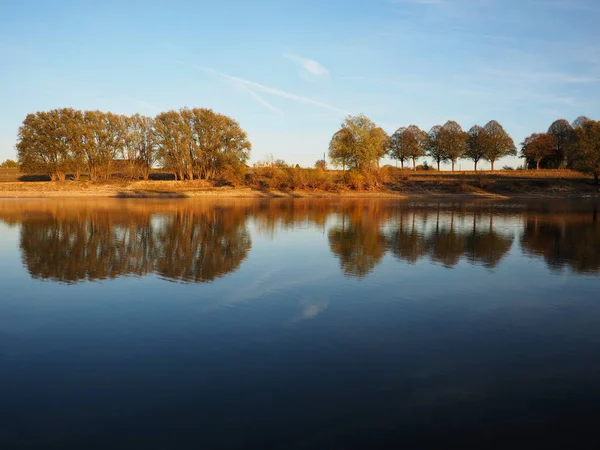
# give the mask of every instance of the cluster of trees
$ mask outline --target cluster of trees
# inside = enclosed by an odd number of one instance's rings
[[[591,172],[597,183],[600,172],[600,121],[595,121],[583,116],[577,119],[571,124],[562,118],[553,122],[545,133],[534,133],[527,137],[523,142],[520,156],[526,159],[528,167],[542,168],[568,168]]]
[[[18,168],[18,164],[16,161],[9,159],[8,159],[1,163],[0,164],[0,168],[6,169],[17,168]]]
[[[347,117],[341,127],[331,139],[329,150],[331,161],[336,165],[362,171],[378,165],[379,159],[386,155],[400,162],[403,168],[405,162],[412,161],[414,169],[418,158],[428,156],[437,164],[438,171],[441,162],[451,162],[453,171],[458,160],[464,158],[473,160],[476,171],[478,162],[483,159],[490,161],[493,171],[495,162],[502,157],[517,154],[513,140],[499,123],[493,120],[482,127],[475,124],[467,133],[456,121],[449,121],[442,125],[436,125],[427,133],[415,125],[399,128],[390,136],[364,115]]]
[[[132,178],[147,179],[152,168],[157,164],[174,174],[177,179],[212,179],[228,169],[234,170],[244,165],[249,157],[251,146],[246,134],[236,121],[229,117],[203,108],[184,108],[161,113],[154,118],[139,115],[127,116],[97,111],[81,111],[70,108],[28,114],[18,132],[17,152],[20,167],[25,173],[48,174],[52,180],[64,181],[69,173],[77,180],[82,173],[87,173],[91,181],[106,181],[115,173],[124,173]]]

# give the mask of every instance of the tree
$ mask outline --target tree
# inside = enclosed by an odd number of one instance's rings
[[[442,131],[442,126],[436,125],[432,127],[427,136],[426,146],[427,150],[427,156],[431,157],[437,164],[438,172],[440,169],[440,163],[447,160],[448,158],[444,151],[444,148],[441,137]]]
[[[494,162],[505,156],[516,156],[517,154],[515,145],[512,139],[500,124],[493,119],[484,126],[485,133],[483,139],[485,154],[485,159],[491,163],[491,170],[494,171]]]
[[[485,157],[485,129],[478,125],[474,125],[468,132],[466,143],[466,149],[463,157],[473,160],[474,166],[475,171],[477,171],[477,165],[479,161]]]
[[[540,162],[544,159],[554,154],[556,137],[548,133],[534,133],[527,137],[521,144],[522,147],[521,152],[521,157],[525,158],[528,160],[534,161],[536,165],[536,169],[540,170]]]
[[[324,159],[320,159],[315,162],[315,168],[321,170],[326,170],[327,166],[326,162]]]
[[[329,154],[331,161],[335,165],[363,171],[372,169],[379,164],[380,158],[384,156],[388,147],[389,138],[383,129],[382,129],[364,115],[357,116],[348,116],[343,123],[340,130],[335,133],[330,141]]]
[[[464,156],[466,149],[466,143],[468,135],[456,121],[447,121],[441,128],[437,137],[437,145],[441,147],[440,152],[445,156],[446,160],[450,160],[452,165],[452,171],[455,171],[455,164],[458,159]],[[438,171],[439,169],[439,161],[438,163]]]
[[[84,159],[88,169],[89,178],[92,182],[105,181],[109,180],[115,160],[124,146],[125,142],[125,126],[121,116],[111,113],[106,113],[99,111],[85,111],[83,115],[84,129],[83,127],[84,140],[83,151]]]
[[[396,130],[389,141],[388,153],[391,158],[400,161],[402,169],[405,161],[412,159],[413,163],[413,169],[416,169],[416,161],[418,158],[426,155],[425,145],[426,139],[426,134],[415,125],[411,125],[408,127],[402,127]]]
[[[574,122],[573,120],[572,127],[573,129],[577,129],[581,127],[584,123],[591,120],[588,117],[584,116],[579,116]]]
[[[569,158],[569,154],[573,142],[575,138],[575,134],[572,126],[564,119],[559,119],[552,123],[548,129],[548,133],[554,136],[554,157],[556,168],[566,167],[570,165]]]
[[[9,159],[8,159],[4,161],[4,162],[0,164],[0,168],[6,168],[4,169],[12,168],[16,168],[18,167],[18,163],[16,161]]]
[[[599,184],[600,166],[600,121],[595,121],[589,120],[582,124],[582,126],[576,130],[576,144],[574,147],[573,156],[575,168],[582,171],[592,173],[596,184]]]
[[[123,157],[127,162],[132,177],[137,177],[139,174],[146,181],[149,177],[150,171],[157,158],[157,154],[156,135],[154,129],[154,119],[138,114],[136,114],[131,117],[123,117],[126,129],[123,150]]]
[[[389,146],[387,150],[387,154],[393,159],[400,162],[402,169],[404,166],[404,162],[409,159],[408,154],[406,147],[403,145],[402,138],[404,133],[407,127],[400,127],[390,136]]]
[[[189,138],[186,132],[183,120],[180,114],[176,111],[172,110],[158,114],[155,119],[155,128],[154,132],[158,148],[157,158],[162,164],[165,169],[172,171],[177,180],[184,180],[186,175],[191,174],[191,162],[189,159]]]
[[[27,173],[45,173],[54,181],[64,181],[68,172],[74,168],[74,162],[77,156],[78,142],[80,138],[77,123],[77,112],[69,108],[52,110],[47,112],[39,112],[32,114],[28,114],[20,128],[18,134],[17,150],[19,162],[22,170]]]

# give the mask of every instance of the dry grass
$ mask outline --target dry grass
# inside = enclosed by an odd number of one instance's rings
[[[591,176],[568,170],[548,170],[476,172],[416,171],[385,167],[377,174],[369,175],[355,174],[351,176],[341,171],[320,172],[313,169],[279,169],[272,174],[250,171],[246,186],[235,187],[198,180],[192,181],[155,180],[143,181],[114,180],[103,184],[95,184],[88,181],[42,182],[17,181],[23,176],[15,169],[0,169],[0,197],[129,197],[134,198],[223,197],[305,197],[348,196],[413,196],[426,195],[501,196],[508,197],[521,196],[544,197],[599,197],[600,187],[593,185]]]

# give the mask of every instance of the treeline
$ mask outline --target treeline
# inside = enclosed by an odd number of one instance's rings
[[[382,157],[387,156],[403,164],[412,161],[413,170],[417,168],[417,159],[429,157],[439,170],[441,163],[450,162],[453,170],[460,159],[472,160],[475,168],[482,159],[490,162],[492,170],[499,158],[518,155],[514,141],[499,123],[493,119],[483,126],[475,125],[465,132],[455,120],[433,127],[427,132],[414,125],[398,128],[391,136],[364,115],[348,116],[329,142],[329,156],[333,165],[349,170],[340,184],[325,177],[326,161],[318,160],[314,169],[302,169],[274,159],[256,164],[253,171],[246,172],[251,145],[244,130],[230,117],[202,108],[173,110],[161,113],[153,118],[140,115],[127,116],[97,111],[81,111],[70,108],[28,114],[19,130],[17,148],[19,166],[24,173],[46,174],[53,180],[63,181],[70,173],[76,181],[85,172],[93,182],[106,181],[117,173],[132,179],[147,179],[155,166],[172,174],[176,180],[204,179],[267,189],[275,185],[283,189],[307,188],[332,189],[378,184],[361,182],[364,177],[371,178]],[[581,116],[572,125],[563,119],[555,121],[545,133],[535,133],[523,140],[519,157],[525,158],[529,168],[569,168],[593,173],[597,183],[600,172],[600,123]],[[286,173],[274,184],[275,170],[286,169]]]
[[[157,164],[180,180],[214,179],[226,171],[236,171],[243,167],[249,157],[251,146],[246,134],[236,121],[229,117],[203,108],[173,110],[161,113],[153,118],[137,114],[128,116],[98,111],[82,111],[68,108],[28,114],[18,132],[17,152],[20,168],[24,173],[46,174],[53,180],[63,181],[69,173],[77,180],[82,173],[87,173],[91,181],[106,181],[115,173],[124,174],[132,179],[148,179],[151,169]]]
[[[8,159],[1,163],[0,164],[0,168],[5,169],[14,169],[18,168],[18,164],[16,161],[9,159]]]
[[[386,155],[391,158],[400,162],[403,168],[405,162],[411,161],[414,169],[418,158],[430,157],[440,170],[440,163],[451,162],[453,172],[458,159],[473,160],[475,171],[481,159],[490,162],[492,171],[496,161],[505,156],[518,156],[514,141],[499,123],[493,120],[483,126],[475,125],[466,131],[455,121],[448,121],[443,125],[436,125],[427,132],[414,125],[399,128],[389,137],[385,131],[364,115],[346,117],[341,127],[332,137],[329,147],[329,155],[334,165],[365,172],[379,166],[379,160]],[[549,128],[547,133],[530,135],[521,145],[521,157],[526,158],[528,165],[540,168],[541,163],[548,168],[572,168],[593,173],[597,182],[600,171],[600,123],[581,116],[572,125],[563,119],[555,121]]]
[[[582,115],[571,124],[563,119],[553,122],[545,133],[534,133],[527,137],[523,142],[520,156],[526,159],[528,168],[568,168],[593,173],[596,183],[600,174],[600,121],[594,121]]]

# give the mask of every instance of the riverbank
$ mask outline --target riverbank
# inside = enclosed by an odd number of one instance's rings
[[[434,176],[414,176],[371,190],[363,190],[339,189],[335,191],[311,190],[259,190],[246,187],[214,186],[204,181],[133,181],[96,184],[85,181],[45,182],[26,182],[20,181],[0,183],[0,198],[179,198],[212,197],[253,198],[332,198],[346,197],[379,198],[451,197],[462,198],[600,198],[600,187],[587,178],[574,178],[564,177],[556,178],[524,177],[480,175],[472,177],[438,173]]]
[[[391,169],[381,172],[377,182],[370,184],[370,189],[352,189],[344,178],[344,173],[340,171],[327,171],[324,176],[327,181],[320,189],[308,189],[309,183],[297,183],[293,190],[282,174],[274,174],[273,178],[261,177],[262,182],[256,183],[257,172],[250,172],[253,183],[239,186],[219,186],[203,180],[181,181],[158,179],[143,181],[133,181],[121,179],[114,179],[106,183],[93,183],[84,178],[80,181],[65,181],[61,182],[39,181],[39,177],[20,174],[16,171],[3,173],[4,178],[0,180],[0,198],[186,198],[209,197],[254,198],[337,198],[341,197],[386,198],[448,197],[457,198],[600,198],[600,186],[593,183],[592,177],[571,170],[549,170],[478,172],[460,172],[414,171]],[[310,170],[299,169],[298,174],[310,176]]]

